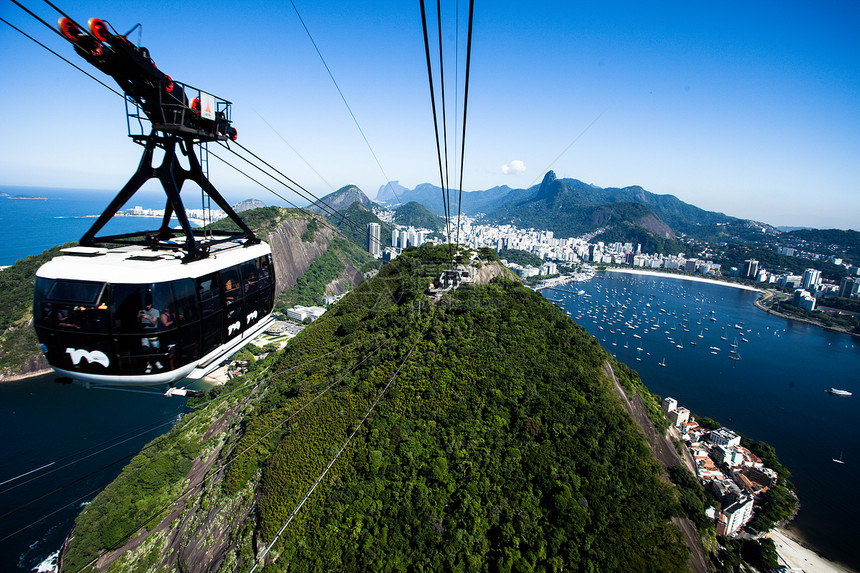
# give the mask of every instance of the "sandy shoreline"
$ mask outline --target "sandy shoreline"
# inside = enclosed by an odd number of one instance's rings
[[[777,527],[767,535],[774,541],[779,558],[780,565],[787,567],[794,571],[803,571],[807,573],[817,572],[828,573],[855,573],[853,570],[841,564],[833,562],[819,555],[804,545],[802,540],[794,532],[790,532],[781,527]]]
[[[24,374],[14,374],[1,378],[0,379],[0,383],[6,382],[17,381],[23,380],[40,376],[52,373],[53,369],[49,368]]]
[[[677,279],[708,283],[718,285],[758,292],[764,292],[763,290],[745,284],[735,283],[702,277],[669,273],[628,268],[607,268],[605,272],[616,272]]]

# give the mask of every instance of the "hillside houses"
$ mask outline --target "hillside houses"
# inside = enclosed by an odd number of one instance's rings
[[[668,397],[662,403],[663,411],[678,431],[692,455],[696,468],[696,475],[700,482],[721,504],[721,509],[714,514],[718,535],[732,535],[740,531],[753,517],[756,499],[777,483],[778,473],[766,467],[760,458],[741,444],[741,437],[730,429],[723,427],[713,430],[706,429],[698,424],[687,409],[680,407],[675,399]]]

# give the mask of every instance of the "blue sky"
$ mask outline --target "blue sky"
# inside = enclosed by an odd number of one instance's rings
[[[524,188],[539,180],[551,163],[589,124],[594,123],[551,167],[557,174],[602,186],[640,185],[657,194],[669,193],[700,207],[775,224],[858,229],[860,212],[860,2],[659,3],[517,2],[476,2],[464,183],[466,191],[501,185]],[[161,69],[176,79],[230,99],[240,141],[319,196],[352,182],[373,198],[384,179],[289,3],[214,2],[133,2],[81,1],[57,4],[80,22],[99,16],[124,32],[140,21],[143,41]],[[0,103],[3,136],[0,140],[0,184],[119,189],[135,169],[142,149],[127,139],[124,109],[121,99],[0,22]],[[388,177],[410,188],[424,182],[439,183],[418,2],[295,1]],[[88,66],[64,41],[9,2],[1,3],[0,15],[84,67]],[[213,159],[210,179],[229,198],[254,196],[273,204],[279,200]],[[446,73],[455,70],[454,2],[443,2]],[[462,0],[459,36],[460,91],[462,95],[467,1]],[[29,0],[25,3],[53,24],[57,18],[48,6]],[[447,75],[448,119],[453,115],[454,74]],[[282,141],[296,149],[313,170]]]

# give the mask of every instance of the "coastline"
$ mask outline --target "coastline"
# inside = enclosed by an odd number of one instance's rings
[[[694,281],[695,282],[701,282],[752,291],[764,293],[762,289],[756,288],[748,285],[702,277],[655,271],[612,267],[607,269],[603,272],[616,272],[677,279]]]
[[[825,325],[813,320],[781,313],[773,310],[764,306],[761,302],[770,295],[770,291],[742,284],[701,277],[635,269],[617,268],[607,268],[604,272],[616,272],[688,280],[726,286],[760,293],[760,298],[753,303],[758,309],[768,313],[786,319],[804,323],[824,329],[833,332],[858,337],[859,335],[850,331]]]
[[[853,569],[839,563],[831,561],[815,552],[800,535],[783,527],[776,527],[767,534],[774,542],[779,558],[780,565],[798,571],[832,573],[855,573]]]
[[[40,370],[23,374],[13,374],[0,378],[0,383],[24,380],[26,379],[33,378],[51,373],[53,370],[52,368],[48,368]]]
[[[821,328],[828,331],[852,336],[860,338],[860,334],[847,330],[825,325],[813,320],[797,316],[785,314],[764,306],[763,302],[773,296],[769,291],[765,291],[762,296],[758,300],[754,301],[754,305],[759,309],[775,316],[804,323]]]

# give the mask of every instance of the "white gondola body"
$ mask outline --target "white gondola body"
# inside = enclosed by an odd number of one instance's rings
[[[198,379],[215,369],[219,364],[265,330],[271,324],[275,287],[274,267],[269,246],[264,243],[246,246],[240,240],[213,245],[208,257],[191,262],[183,262],[183,252],[132,246],[113,249],[74,247],[39,268],[34,296],[34,325],[48,363],[60,374],[87,383],[146,386],[171,383],[184,378]]]

